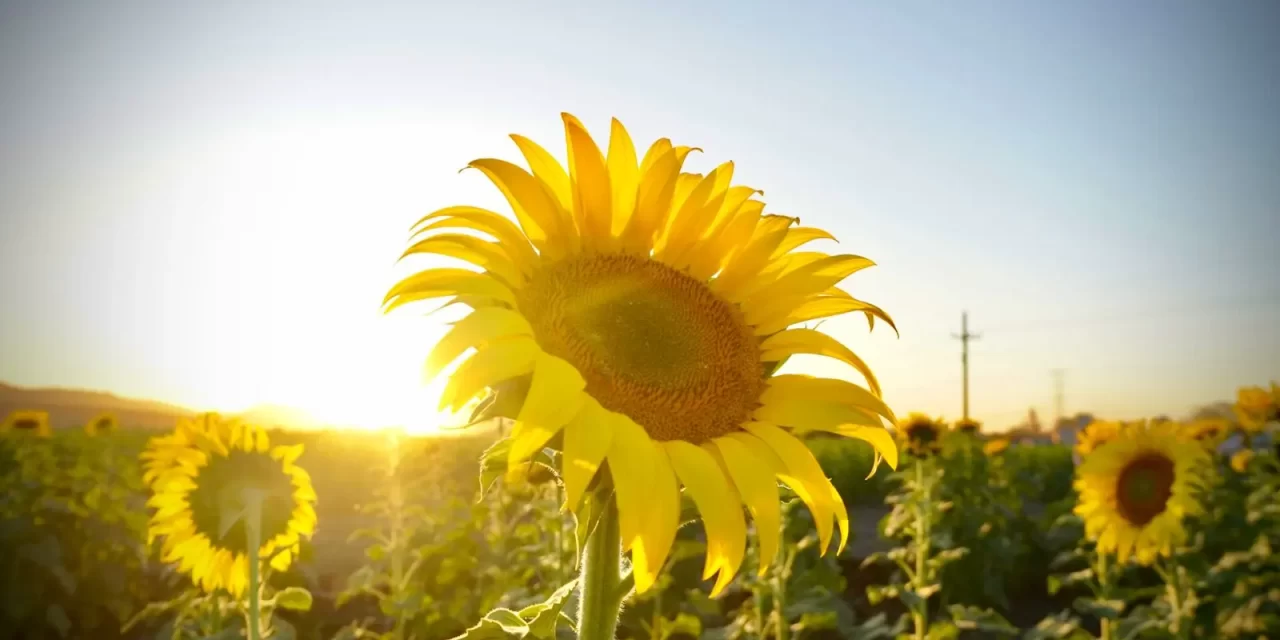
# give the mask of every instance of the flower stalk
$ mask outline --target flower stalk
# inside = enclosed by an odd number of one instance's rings
[[[615,505],[610,500],[595,528],[587,537],[581,571],[578,625],[578,636],[580,640],[614,640],[621,603],[624,594],[620,588],[622,581],[620,574],[621,554],[621,540],[618,515]]]
[[[258,489],[248,488],[243,491],[242,498],[244,506],[244,522],[249,570],[248,594],[249,598],[247,619],[249,640],[262,640],[261,623],[261,578],[260,571],[261,523],[263,502],[265,497],[264,492]]]

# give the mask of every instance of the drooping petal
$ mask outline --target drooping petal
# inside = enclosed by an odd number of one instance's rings
[[[428,237],[414,244],[402,254],[401,258],[417,254],[428,254],[445,256],[463,260],[482,268],[498,277],[508,286],[517,287],[524,282],[524,277],[499,243],[489,242],[474,236],[458,234],[441,234]]]
[[[637,541],[631,548],[633,570],[637,592],[643,593],[649,590],[655,582],[672,547],[679,524],[680,496],[675,474],[666,451],[661,447],[654,445],[653,474],[649,479],[651,486],[651,508],[642,521],[642,528]]]
[[[609,421],[607,425],[613,434],[607,459],[614,484],[623,548],[629,551],[638,540],[644,527],[644,521],[654,503],[654,487],[650,480],[655,474],[657,467],[655,445],[643,428],[626,416],[606,411]]]
[[[844,404],[778,396],[754,410],[753,416],[758,420],[787,427],[800,431],[818,430],[836,432],[845,425],[861,425],[871,427],[882,427],[879,419],[870,413]]]
[[[780,542],[781,518],[778,487],[773,479],[774,473],[762,473],[762,470],[771,470],[769,463],[760,459],[747,445],[734,438],[722,437],[711,440],[718,451],[725,470],[737,488],[755,523],[760,546],[759,575],[764,576],[777,554]]]
[[[523,272],[528,273],[536,262],[537,258],[528,239],[511,220],[493,211],[471,206],[454,206],[435,211],[422,218],[413,228],[414,238],[433,230],[449,228],[473,229],[489,235],[499,242],[512,260]]]
[[[829,482],[813,454],[805,445],[793,436],[771,424],[752,422],[745,425],[746,430],[765,444],[780,460],[786,473],[781,479],[809,506],[819,533],[820,546],[824,553],[828,549],[832,534],[832,518],[837,507],[825,487]]]
[[[388,312],[404,304],[411,302],[462,294],[487,297],[512,305],[516,304],[514,296],[509,288],[490,275],[457,268],[438,268],[419,272],[402,280],[389,291],[384,300],[384,311]]]
[[[740,566],[745,552],[745,521],[743,517],[741,500],[729,483],[713,457],[705,450],[688,442],[672,440],[662,443],[677,477],[686,488],[701,513],[707,537],[707,558],[703,574],[704,580],[719,570],[719,575],[711,593],[713,597],[718,595],[730,582]]]
[[[892,410],[876,395],[856,384],[836,378],[822,378],[799,374],[774,375],[768,379],[768,386],[761,396],[761,403],[766,404],[775,399],[793,398],[845,404],[849,406],[869,411],[884,417],[892,423],[896,423],[897,419]]]
[[[564,427],[564,440],[563,461],[561,473],[565,488],[565,511],[576,511],[588,485],[600,467],[612,441],[613,429],[606,428],[609,423],[607,413],[594,398],[587,396],[580,410]]]

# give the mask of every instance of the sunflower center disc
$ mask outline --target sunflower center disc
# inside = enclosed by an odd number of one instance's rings
[[[223,534],[221,527],[224,513],[230,510],[235,514],[244,508],[240,501],[244,490],[250,488],[261,490],[267,494],[262,507],[260,542],[264,543],[285,532],[292,512],[292,486],[290,478],[282,469],[281,463],[264,454],[232,450],[228,456],[210,455],[206,466],[199,469],[195,479],[196,487],[190,491],[189,498],[195,527],[217,546],[239,553],[247,553],[248,548],[243,516]]]
[[[659,262],[642,257],[616,254],[589,254],[568,258],[542,268],[518,294],[518,308],[529,320],[542,349],[573,364],[586,379],[586,391],[605,408],[630,417],[655,439],[699,442],[734,431],[749,418],[764,387],[764,371],[756,338],[736,307],[717,296],[706,284]]]
[[[34,430],[38,429],[39,425],[38,421],[31,419],[18,419],[13,424],[13,428],[16,430]]]
[[[1145,525],[1165,510],[1175,479],[1175,470],[1173,461],[1162,455],[1151,454],[1136,459],[1129,463],[1121,472],[1118,479],[1117,506],[1121,515],[1132,524],[1140,527]]]

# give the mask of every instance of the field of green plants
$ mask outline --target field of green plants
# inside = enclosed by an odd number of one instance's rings
[[[844,552],[819,555],[815,526],[804,504],[792,495],[784,504],[782,556],[761,576],[753,535],[746,563],[729,588],[714,600],[700,574],[705,539],[696,519],[685,523],[657,588],[626,599],[618,631],[623,638],[1015,638],[1278,637],[1280,607],[1280,463],[1266,433],[1275,422],[1236,436],[1246,453],[1220,452],[1239,425],[1178,426],[1178,437],[1196,437],[1208,454],[1197,496],[1204,513],[1185,515],[1186,540],[1154,564],[1122,563],[1097,552],[1077,514],[1076,464],[1089,456],[1064,445],[1020,445],[976,432],[941,429],[923,450],[903,440],[906,455],[896,472],[883,465],[867,480],[873,456],[864,442],[833,438],[807,440],[848,507],[854,531]],[[571,638],[580,540],[590,523],[560,512],[564,489],[553,471],[540,465],[522,482],[508,482],[501,433],[415,438],[389,432],[272,432],[271,445],[304,445],[296,464],[308,471],[316,494],[317,527],[286,571],[266,572],[260,603],[265,635],[275,638]],[[173,564],[162,561],[160,542],[147,536],[153,511],[139,456],[153,433],[123,428],[45,433],[8,427],[0,441],[0,582],[0,638],[232,638],[245,636],[245,602],[224,591],[204,592]]]

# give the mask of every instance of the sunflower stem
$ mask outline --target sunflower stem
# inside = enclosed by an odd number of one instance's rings
[[[614,640],[622,598],[618,595],[620,583],[621,541],[617,509],[610,500],[593,532],[588,535],[582,560],[580,587],[580,604],[578,620],[578,640]]]
[[[249,581],[248,590],[249,600],[247,620],[249,640],[262,640],[261,625],[261,590],[260,559],[262,506],[265,495],[259,489],[245,489],[242,498],[244,506],[244,524],[249,570]]]
[[[930,488],[925,486],[926,478],[925,459],[919,458],[915,461],[916,489],[919,493],[917,503],[917,519],[915,571],[913,590],[918,593],[928,585],[927,564],[930,542],[929,520],[930,516]],[[928,632],[927,601],[921,597],[921,602],[912,608],[912,615],[916,640],[925,640]]]
[[[1096,564],[1095,569],[1099,590],[1100,597],[1105,600],[1110,598],[1110,583],[1108,573],[1108,558],[1106,553],[1096,552]],[[1113,631],[1110,619],[1104,618],[1100,620],[1100,640],[1112,640],[1113,636]]]

